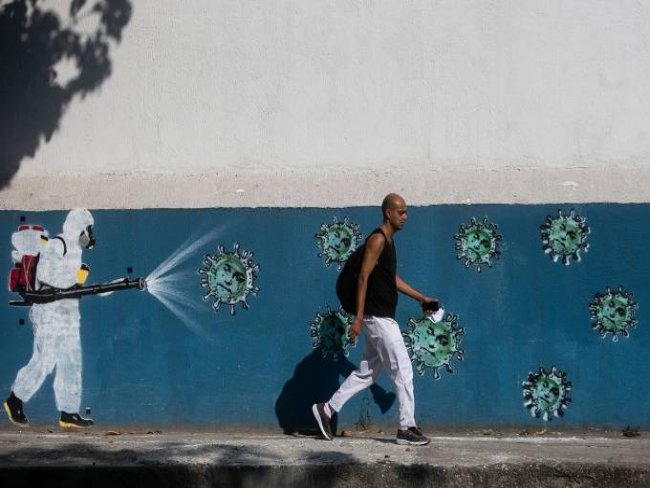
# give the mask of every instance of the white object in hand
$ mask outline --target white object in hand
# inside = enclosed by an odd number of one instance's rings
[[[444,316],[445,311],[441,306],[437,311],[429,315],[428,316],[429,320],[430,320],[434,323],[441,321]]]

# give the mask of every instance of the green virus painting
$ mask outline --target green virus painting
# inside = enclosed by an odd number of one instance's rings
[[[618,291],[613,291],[607,286],[605,293],[596,294],[592,302],[589,307],[592,323],[592,328],[598,331],[603,338],[608,334],[612,333],[612,341],[617,342],[620,335],[629,338],[629,328],[634,328],[637,323],[635,316],[638,306],[634,299],[633,295],[619,286]]]
[[[494,261],[500,257],[500,243],[502,236],[497,232],[498,226],[490,222],[485,218],[481,223],[473,217],[468,225],[461,224],[458,233],[453,236],[456,242],[457,259],[463,260],[466,267],[476,266],[476,270],[480,272],[483,266],[492,267]]]
[[[350,344],[348,333],[353,320],[352,317],[345,313],[341,308],[333,310],[328,306],[324,314],[317,313],[310,325],[310,333],[314,349],[319,349],[323,357],[336,361],[342,356],[347,357],[349,353],[348,347]]]
[[[568,215],[564,215],[562,210],[558,210],[558,216],[554,217],[548,216],[545,222],[540,226],[542,239],[543,251],[550,256],[554,262],[561,261],[565,265],[569,265],[572,259],[579,263],[581,259],[580,252],[587,252],[589,245],[586,240],[590,230],[586,223],[586,219],[578,214],[572,209]]]
[[[572,388],[571,383],[566,379],[566,374],[553,367],[549,373],[542,366],[537,373],[529,373],[527,379],[522,383],[523,389],[524,405],[530,412],[533,417],[538,418],[548,421],[555,417],[564,416],[564,409],[566,409],[571,401],[568,395]]]
[[[233,251],[225,251],[222,245],[218,246],[218,253],[214,255],[206,255],[198,272],[201,276],[200,283],[205,290],[204,300],[212,300],[214,310],[219,311],[222,305],[230,306],[230,314],[235,316],[235,307],[239,302],[245,310],[249,308],[247,300],[249,295],[257,295],[259,288],[255,286],[255,281],[260,268],[253,260],[253,253],[248,251],[240,250],[240,245],[236,241]]]
[[[443,319],[435,323],[427,318],[416,319],[410,318],[407,324],[408,331],[402,333],[411,360],[414,364],[419,375],[424,375],[426,368],[431,369],[434,379],[440,379],[439,368],[444,367],[448,373],[453,373],[453,368],[450,362],[454,359],[462,360],[465,352],[459,348],[464,333],[463,329],[458,327],[458,319],[456,315],[447,314]]]
[[[326,266],[336,265],[339,270],[342,268],[346,261],[358,246],[362,239],[362,236],[359,231],[359,225],[350,223],[347,217],[340,223],[335,216],[332,223],[328,224],[322,224],[319,233],[315,234],[316,241],[320,251],[318,256],[324,258]]]

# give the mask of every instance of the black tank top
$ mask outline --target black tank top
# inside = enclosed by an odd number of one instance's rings
[[[377,233],[384,235],[385,243],[383,250],[378,259],[377,263],[369,277],[368,282],[364,314],[373,316],[395,318],[395,312],[398,300],[396,281],[396,254],[394,242],[386,238],[381,229],[377,228],[371,233],[369,237]]]

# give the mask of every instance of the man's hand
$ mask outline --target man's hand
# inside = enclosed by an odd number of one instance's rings
[[[362,319],[355,319],[350,328],[349,332],[349,336],[350,342],[354,345],[357,341],[362,329]]]
[[[436,312],[439,307],[439,302],[438,298],[425,296],[413,288],[398,276],[396,276],[396,284],[398,291],[410,297],[419,302],[425,315],[430,315]]]
[[[439,310],[440,306],[438,298],[432,297],[422,297],[421,303],[422,309],[425,315],[430,315],[434,313]]]

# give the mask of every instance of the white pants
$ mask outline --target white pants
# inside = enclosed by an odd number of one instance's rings
[[[390,318],[365,316],[363,322],[365,334],[365,349],[359,370],[352,372],[328,402],[332,409],[339,412],[346,402],[357,393],[371,386],[376,380],[383,368],[387,370],[394,384],[399,404],[399,429],[404,430],[416,425],[414,415],[413,373],[411,363],[397,322]]]
[[[69,413],[78,413],[81,401],[81,368],[82,356],[80,338],[80,321],[78,299],[66,299],[51,303],[40,305],[33,305],[30,311],[30,318],[33,322],[34,338],[33,354],[28,364],[18,371],[12,390],[16,396],[25,402],[29,401],[40,387],[47,376],[56,368],[55,378],[53,384],[57,409]]]

